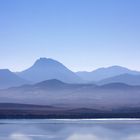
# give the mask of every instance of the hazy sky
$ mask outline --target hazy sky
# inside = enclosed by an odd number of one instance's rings
[[[61,62],[73,71],[84,70],[90,71],[99,67],[104,67],[114,65],[121,65],[133,69],[140,70],[140,0],[0,0],[0,68],[8,68],[13,71],[19,71],[25,69],[33,64],[35,60],[41,57],[47,57],[55,59]]]

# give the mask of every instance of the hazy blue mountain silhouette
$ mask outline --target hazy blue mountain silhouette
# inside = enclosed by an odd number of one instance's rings
[[[80,88],[83,87],[87,87],[88,85],[88,87],[92,86],[93,87],[97,85],[93,84],[83,84],[85,83],[81,84],[76,83],[78,84],[66,83],[65,83],[59,80],[55,79],[50,79],[52,80],[46,80],[35,84],[31,87],[37,87],[39,89],[43,89],[47,90],[45,89],[60,90],[64,90],[62,91],[70,89],[71,90],[72,89],[76,89],[80,87]]]
[[[124,83],[130,85],[140,85],[140,75],[125,74],[121,74],[123,75],[116,76],[102,80],[97,83],[103,85],[105,84],[114,83]]]
[[[98,81],[108,78],[116,76],[123,74],[132,74],[136,75],[140,74],[140,72],[131,70],[124,67],[118,66],[113,66],[105,68],[100,68],[91,72],[85,72],[87,71],[83,72],[77,72],[76,74],[83,79],[89,81]]]
[[[18,86],[29,83],[29,82],[19,77],[15,74],[10,71],[11,70],[5,69],[0,69],[0,88],[7,88],[15,86]]]
[[[57,86],[61,86],[68,85],[68,84],[56,79],[49,79],[51,80],[46,80],[39,83],[37,83],[33,86],[44,87],[51,87],[54,86],[52,87],[56,86],[59,87]]]
[[[57,61],[52,59],[42,58],[39,59],[35,62],[33,66],[30,67],[30,68],[19,73],[17,74],[21,77],[28,80],[35,82],[40,82],[46,80],[53,79],[57,79],[67,83],[78,83],[82,82],[81,78],[78,76],[73,72],[64,66],[64,65]]]
[[[119,83],[113,83],[105,85],[97,86],[99,85],[89,84],[71,84],[65,83],[55,79],[45,81],[32,85],[27,85],[19,87],[11,88],[4,90],[0,90],[0,103],[17,103],[24,104],[45,105],[50,106],[65,107],[66,109],[71,108],[89,108],[103,110],[111,110],[116,108],[129,107],[140,107],[140,96],[139,92],[140,90],[140,86],[130,86],[125,84]]]
[[[67,83],[65,83],[59,80],[55,79],[50,79],[52,80],[41,81],[43,82],[37,83],[34,85],[33,86],[33,87],[37,87],[39,89],[51,89],[55,90],[59,89],[63,89],[69,86],[69,84]]]

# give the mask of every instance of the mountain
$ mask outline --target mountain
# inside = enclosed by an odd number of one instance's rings
[[[11,70],[5,69],[0,69],[0,88],[2,89],[3,88],[7,88],[15,86],[19,86],[29,83],[29,82],[21,78],[15,74],[10,71]]]
[[[51,88],[49,89],[53,88],[51,89],[61,88],[62,86],[63,90],[65,86],[70,85],[68,84],[63,82],[56,79],[53,79],[49,80],[43,81],[34,85],[34,87],[37,87],[41,89],[46,88]]]
[[[65,83],[59,80],[55,79],[52,79],[50,80],[43,81],[39,83],[33,85],[32,87],[35,87],[35,89],[38,88],[36,89],[45,90],[49,90],[47,91],[52,90],[50,91],[54,90],[52,91],[59,91],[57,92],[61,91],[65,92],[65,91],[78,89],[81,88],[79,89],[91,86],[93,87],[97,85],[91,84],[75,84]]]
[[[102,80],[97,83],[101,85],[112,83],[124,83],[130,85],[140,85],[140,73],[139,75],[125,74],[121,74],[123,75],[116,76]]]
[[[132,74],[136,75],[140,74],[140,72],[131,70],[124,67],[118,66],[112,66],[110,67],[104,68],[100,68],[91,72],[77,72],[76,74],[83,79],[89,81],[98,81],[108,78],[116,76],[123,74]]]
[[[26,85],[18,87],[11,88],[4,90],[0,90],[0,103],[29,104],[40,105],[60,107],[63,107],[67,109],[74,108],[89,108],[97,110],[112,110],[117,108],[136,107],[140,107],[140,96],[139,92],[140,90],[140,86],[130,86],[125,84],[117,83],[109,84],[101,86],[96,85],[92,84],[72,84],[64,83],[58,80],[54,79],[53,80],[49,80],[45,81],[32,85]]]
[[[7,90],[13,91],[14,90],[18,91],[17,90],[19,91],[20,90],[26,91],[24,90],[38,91],[36,92],[41,91],[47,91],[47,93],[51,92],[55,92],[59,93],[60,91],[65,92],[66,90],[66,92],[70,90],[71,91],[78,89],[84,88],[92,86],[93,87],[97,85],[91,84],[75,84],[65,83],[59,80],[55,79],[49,79],[51,80],[46,80],[35,84],[25,85],[17,87],[13,87]]]
[[[55,60],[51,59],[43,58],[41,58],[39,59],[35,62],[33,66],[32,66],[28,69],[18,73],[19,76],[30,81],[36,82],[40,82],[46,80],[53,79],[57,79],[67,83],[79,83],[84,81],[78,76],[67,68],[62,64],[59,62]]]

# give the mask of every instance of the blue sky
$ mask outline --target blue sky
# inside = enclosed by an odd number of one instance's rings
[[[19,71],[27,68],[33,64],[35,60],[41,57],[46,57],[55,59],[61,62],[73,71],[86,70],[90,71],[100,67],[105,67],[113,65],[121,65],[136,70],[140,70],[140,7],[140,0],[0,0],[0,68],[8,68],[14,71]]]

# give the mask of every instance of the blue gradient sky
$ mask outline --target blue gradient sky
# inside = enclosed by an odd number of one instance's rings
[[[140,0],[0,0],[0,68],[8,68],[14,71],[19,71],[25,69],[31,65],[34,61],[40,57],[47,57],[55,59],[61,62],[74,71],[82,70],[86,70],[90,71],[99,67],[104,67],[114,65],[121,65],[136,70],[140,70],[140,4]]]

